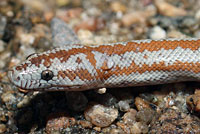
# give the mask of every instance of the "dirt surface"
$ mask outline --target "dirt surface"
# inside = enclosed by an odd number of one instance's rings
[[[107,89],[106,93],[100,94],[93,90],[81,92],[26,92],[17,88],[11,84],[7,76],[7,70],[25,60],[28,55],[45,51],[54,47],[51,36],[50,22],[53,17],[57,17],[65,21],[74,30],[81,42],[86,45],[107,43],[137,39],[151,39],[200,37],[200,0],[126,0],[128,1],[112,0],[103,1],[101,0],[36,0],[32,1],[28,0],[1,0],[0,3],[0,133],[8,134],[13,133],[18,133],[22,134],[29,133],[33,134],[74,133],[86,134],[87,133],[106,133],[117,134],[130,133],[134,134],[145,133],[200,133],[200,129],[199,108],[200,104],[199,97],[199,83],[195,82],[186,82],[152,86],[137,87],[113,89]]]

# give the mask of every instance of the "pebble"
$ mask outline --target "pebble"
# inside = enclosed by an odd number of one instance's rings
[[[130,108],[130,106],[128,102],[123,100],[120,100],[118,103],[118,105],[120,109],[120,111],[123,111],[124,112],[129,110]]]
[[[83,9],[81,8],[73,8],[69,9],[65,10],[67,9],[60,9],[56,10],[56,16],[62,20],[66,22],[68,22],[72,20],[72,19],[76,19],[80,18],[81,14],[83,11]]]
[[[32,1],[26,0],[21,1],[23,2],[25,6],[30,8],[31,10],[37,12],[35,11],[39,12],[37,11],[42,11],[42,12],[47,10],[50,8],[48,7],[49,5],[47,7],[48,2],[46,2],[43,0],[36,0]]]
[[[8,92],[4,92],[1,96],[2,101],[5,103],[7,108],[9,109],[13,109],[14,108],[15,110],[15,105],[17,100],[16,96],[15,96],[13,91],[6,91]]]
[[[60,7],[68,5],[70,1],[68,0],[56,0],[56,4]]]
[[[96,90],[95,90],[98,94],[102,94],[106,93],[106,90],[108,89],[104,88],[100,88]]]
[[[94,39],[93,33],[91,31],[83,29],[80,29],[77,34],[79,38],[83,44],[94,44],[93,37]]]
[[[83,111],[86,107],[88,102],[88,101],[85,95],[81,92],[66,92],[66,96],[68,107],[72,110],[79,112]]]
[[[7,21],[6,17],[0,15],[0,39],[3,37],[5,30],[7,22]]]
[[[154,7],[152,6],[150,6],[150,7],[143,11],[134,11],[126,14],[122,17],[122,21],[123,25],[128,27],[129,26],[133,24],[145,23],[147,20],[149,18],[155,15],[156,11]]]
[[[170,4],[163,0],[154,0],[155,5],[157,8],[160,14],[164,15],[165,16],[173,17],[180,16],[186,16],[187,14],[186,10],[185,10],[181,8],[176,7]]]
[[[17,65],[21,62],[20,59],[13,57],[12,57],[8,66],[8,68],[11,68]]]
[[[87,120],[89,121],[93,124],[99,127],[106,127],[108,126],[117,118],[118,114],[118,110],[110,107],[107,107],[103,105],[97,104],[92,104],[94,105],[89,105],[89,107],[84,111],[84,115],[86,119]]]
[[[7,129],[6,125],[4,124],[0,124],[0,134],[6,133],[5,132]]]
[[[6,24],[6,25],[2,39],[3,41],[7,43],[14,38],[15,34],[16,34],[14,25],[13,25],[9,23]]]
[[[136,121],[136,119],[137,111],[135,109],[131,109],[127,112],[126,112],[122,118],[123,118],[123,121],[121,121],[117,122],[118,127],[122,129],[124,132],[125,133],[137,134],[142,133],[147,133],[148,131],[148,127],[144,122],[140,122]]]
[[[158,116],[150,123],[151,127],[150,128],[149,133],[200,133],[200,120],[194,116],[192,116],[189,114],[184,113],[180,111],[177,107],[172,107],[174,108],[167,108],[162,111],[162,113],[158,114]]]
[[[109,27],[108,27],[110,32],[113,34],[115,34],[119,33],[120,29],[120,24],[116,22],[112,23],[111,23]]]
[[[141,122],[135,122],[132,124],[131,125],[122,123],[121,122],[117,122],[118,128],[121,128],[116,130],[122,130],[123,132],[121,133],[130,134],[128,133],[132,134],[135,134],[148,133],[148,126],[145,124]]]
[[[5,44],[1,39],[0,41],[0,52],[3,52],[5,49]]]
[[[122,118],[123,118],[123,123],[128,125],[132,125],[134,122],[135,124],[137,111],[134,109],[129,109],[129,111],[124,114]]]
[[[112,2],[110,6],[112,11],[115,12],[126,12],[127,9],[125,5],[122,5],[124,4],[118,1],[113,1],[115,2]]]
[[[180,27],[182,27],[186,29],[188,33],[188,30],[195,31],[199,29],[199,22],[192,17],[185,17],[181,24],[180,23]]]
[[[35,39],[34,35],[33,34],[29,34],[25,33],[23,34],[22,32],[19,36],[20,38],[21,44],[30,45],[32,45],[34,43]]]
[[[87,18],[87,19],[81,22],[77,25],[75,27],[75,31],[79,31],[81,29],[85,29],[91,31],[97,31],[103,29],[105,26],[105,22],[103,18],[98,18],[90,17],[92,18]]]
[[[30,101],[32,97],[31,98],[28,96],[24,96],[24,98],[18,103],[17,104],[17,108],[21,108],[25,106],[29,103],[30,103]]]
[[[183,38],[181,39],[185,38],[189,38],[184,34],[179,31],[173,30],[171,32],[170,30],[167,34],[167,37],[172,38]],[[199,36],[200,38],[200,35]]]
[[[200,10],[198,10],[195,14],[195,19],[200,20]]]
[[[0,56],[0,69],[4,68],[6,66],[6,62],[4,61],[6,61],[10,58],[11,54],[11,52],[5,51],[1,53]]]
[[[92,128],[92,123],[88,121],[84,120],[80,120],[76,122],[78,123],[77,124],[81,125],[83,128]]]
[[[158,40],[161,39],[165,39],[166,37],[166,31],[160,27],[158,26],[153,27],[150,31],[150,35],[148,36],[152,39]]]
[[[71,127],[75,125],[76,124],[76,120],[72,117],[68,117],[70,116],[66,113],[53,113],[49,115],[47,120],[46,127],[45,129],[47,134],[60,133],[63,131],[61,130],[68,128],[66,127]]]
[[[120,90],[112,90],[111,92],[114,97],[118,100],[119,100],[117,103],[117,107],[121,110],[119,111],[126,112],[127,112],[133,104],[134,102],[134,98],[130,91],[129,90],[125,91],[123,91],[119,89]]]
[[[133,134],[143,134],[148,133],[148,126],[140,122],[135,122],[137,123],[134,123],[132,127],[130,129],[130,133]]]
[[[136,107],[139,111],[144,109],[145,108],[149,109],[152,107],[149,106],[149,102],[146,101],[139,97],[136,97],[135,100],[135,105]]]
[[[199,113],[200,111],[200,90],[195,90],[195,93],[194,94],[187,97],[186,101],[187,105],[191,112],[193,112],[191,111]]]
[[[124,134],[123,130],[114,128],[112,128],[109,132],[109,134]]]
[[[92,128],[98,132],[102,131],[101,130],[101,127],[94,127]]]
[[[137,121],[142,122],[146,124],[149,124],[155,116],[156,114],[156,112],[151,109],[150,109],[145,108],[137,112],[136,117],[135,117]]]

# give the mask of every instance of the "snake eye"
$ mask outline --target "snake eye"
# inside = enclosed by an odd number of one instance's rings
[[[53,76],[53,72],[49,70],[44,70],[43,72],[42,70],[41,77],[42,79],[47,81],[52,79],[54,75]]]

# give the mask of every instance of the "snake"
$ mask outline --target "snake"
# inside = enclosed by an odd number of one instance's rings
[[[61,41],[66,37],[59,33],[59,28],[56,28],[60,36],[56,37],[57,42],[62,42],[60,46],[44,52],[30,55],[25,61],[8,71],[8,76],[11,82],[16,86],[22,89],[36,91],[83,91],[91,89],[124,87],[141,86],[162,84],[187,81],[200,81],[200,39],[196,38],[176,39],[169,39],[153,40],[149,39],[141,40],[134,40],[130,41],[86,46],[82,45],[75,37],[76,43],[70,43],[63,45],[65,41]]]

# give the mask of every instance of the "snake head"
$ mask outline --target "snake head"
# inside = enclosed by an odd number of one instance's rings
[[[51,87],[51,84],[47,82],[52,79],[53,79],[54,75],[54,73],[46,68],[45,67],[41,62],[45,60],[40,58],[36,60],[37,57],[41,55],[37,54],[33,54],[29,56],[28,56],[26,61],[25,61],[19,65],[14,67],[10,70],[8,72],[8,76],[11,82],[18,87],[27,90],[32,90],[47,89]]]
[[[73,49],[67,50],[67,48],[58,48],[56,49],[51,50],[38,54],[34,54],[28,57],[26,61],[25,61],[21,64],[13,68],[8,72],[8,76],[11,82],[18,87],[25,90],[32,90],[37,91],[35,90],[44,91],[57,91],[55,90],[62,91],[60,90],[69,91],[80,91],[84,89],[87,89],[88,83],[90,83],[90,81],[86,80],[87,77],[93,80],[93,78],[91,74],[87,71],[86,67],[88,67],[89,62],[82,62],[86,60],[84,54],[82,53],[78,53],[74,55],[70,54],[71,53],[75,51]],[[84,73],[85,77],[82,77]]]

